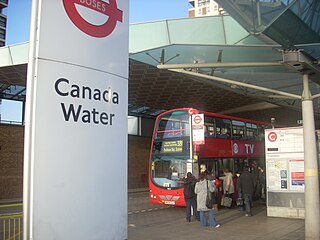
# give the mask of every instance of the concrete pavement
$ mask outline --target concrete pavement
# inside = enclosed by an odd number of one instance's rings
[[[304,220],[298,219],[294,219],[267,217],[266,214],[266,207],[264,202],[254,202],[253,216],[249,217],[245,216],[244,212],[240,212],[238,206],[231,209],[221,209],[216,215],[217,223],[221,224],[221,228],[214,229],[201,227],[198,221],[186,222],[184,212],[184,208],[181,209],[181,218],[177,221],[164,223],[152,225],[146,224],[142,229],[134,229],[129,226],[128,233],[128,240],[149,239],[155,240],[160,239],[172,239],[195,240],[199,239],[232,240],[249,240],[253,239],[270,240],[300,240],[304,239]]]

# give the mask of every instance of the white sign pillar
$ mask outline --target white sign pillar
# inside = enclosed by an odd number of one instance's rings
[[[127,136],[128,48],[128,0],[97,0],[93,1],[73,0],[37,0],[32,2],[32,15],[30,37],[30,49],[28,69],[26,111],[24,168],[24,240],[116,239],[127,239]]]
[[[302,99],[302,111],[303,119],[304,139],[305,177],[305,240],[314,240],[319,239],[320,235],[320,231],[319,227],[320,223],[319,196],[319,172],[317,158],[315,128],[313,108],[313,104],[309,88],[308,75],[304,73],[303,78],[303,83],[304,89]]]

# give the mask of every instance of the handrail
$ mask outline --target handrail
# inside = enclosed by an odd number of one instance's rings
[[[2,239],[5,240],[21,240],[22,238],[22,222],[23,216],[22,212],[15,212],[13,213],[8,213],[1,215],[0,216],[0,223],[3,227],[2,231],[3,233]],[[0,205],[0,209],[3,209],[13,207],[19,207],[23,206],[23,203],[14,203],[12,204],[4,204]]]

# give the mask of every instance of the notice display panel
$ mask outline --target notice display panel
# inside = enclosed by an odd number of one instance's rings
[[[24,239],[42,240],[58,239],[62,240],[79,239],[127,239],[127,136],[128,76],[128,0],[92,1],[66,0],[33,1],[27,88],[24,167]]]
[[[267,188],[267,212],[268,216],[298,218],[304,218],[304,162],[303,127],[294,127],[292,128],[265,129],[266,157],[266,166]]]
[[[278,129],[269,129],[265,130],[266,151],[267,173],[268,186],[269,190],[293,190],[304,191],[304,162],[303,139],[303,128],[282,128]]]

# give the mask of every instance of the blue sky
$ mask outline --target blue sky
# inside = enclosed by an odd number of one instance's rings
[[[131,0],[129,2],[130,6],[129,13],[129,22],[132,23],[142,22],[176,18],[183,18],[188,16],[189,0]],[[29,34],[31,10],[31,0],[9,0],[9,6],[4,10],[4,14],[7,15],[7,22],[6,45],[10,45],[27,41],[29,40]],[[21,121],[21,112],[22,107],[20,102],[7,101],[3,101],[0,110],[2,120],[7,121]]]
[[[142,22],[167,19],[188,17],[188,12],[189,4],[188,0],[130,0],[129,19],[130,23]],[[7,16],[7,29],[6,44],[9,45],[23,42],[29,40],[30,14],[31,16],[31,0],[9,0],[9,5],[4,12]]]

